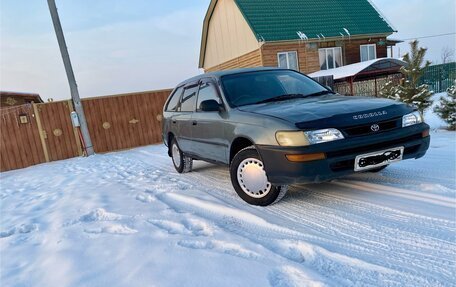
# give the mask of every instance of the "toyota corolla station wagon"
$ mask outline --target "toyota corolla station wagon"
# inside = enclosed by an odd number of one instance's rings
[[[409,159],[417,159],[424,156],[430,144],[429,127],[416,109],[403,103],[385,99],[339,95],[299,72],[276,68],[256,68],[208,73],[184,81],[174,89],[164,107],[163,128],[163,139],[176,170],[180,173],[191,172],[193,160],[200,160],[229,166],[232,185],[239,196],[249,204],[265,206],[275,203],[283,197],[290,184],[322,182],[357,172],[378,172],[393,163]]]

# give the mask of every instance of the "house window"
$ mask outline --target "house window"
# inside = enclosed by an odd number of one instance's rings
[[[341,47],[335,47],[331,48],[327,48],[319,49],[319,56],[320,66],[321,70],[326,70],[340,67],[343,65],[342,62],[342,51]]]
[[[374,44],[370,44],[366,45],[360,45],[361,62],[372,60],[377,58],[376,49],[376,45]]]
[[[283,68],[299,71],[298,58],[296,50],[291,52],[281,52],[277,54],[278,56],[278,67]]]

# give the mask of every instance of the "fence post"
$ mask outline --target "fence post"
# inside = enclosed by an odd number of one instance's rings
[[[82,156],[84,155],[83,152],[81,141],[79,134],[78,128],[73,126],[74,136],[75,134],[75,139],[79,155]],[[70,113],[76,110],[74,110],[74,109],[72,100],[68,100],[68,105],[69,111]]]
[[[37,123],[37,126],[41,142],[46,162],[50,162],[49,154],[48,152],[45,134],[45,131],[43,130],[40,116],[38,106],[36,103],[32,103],[35,116],[35,119]]]

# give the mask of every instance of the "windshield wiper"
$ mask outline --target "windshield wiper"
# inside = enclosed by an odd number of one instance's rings
[[[335,94],[334,92],[327,90],[323,90],[325,91],[322,91],[314,93],[307,95],[307,97],[312,97],[324,95],[329,94]]]
[[[284,94],[286,95],[282,95],[267,99],[254,103],[256,104],[260,104],[272,102],[278,101],[282,101],[292,99],[301,98],[305,98],[309,96],[302,94]]]

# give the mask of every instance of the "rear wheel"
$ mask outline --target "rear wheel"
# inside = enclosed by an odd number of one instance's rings
[[[177,142],[174,138],[171,143],[170,150],[171,148],[171,155],[174,166],[177,172],[182,173],[186,173],[192,171],[193,159],[187,156],[181,151]]]
[[[288,189],[288,186],[278,186],[271,184],[268,180],[266,173],[264,169],[264,165],[255,147],[251,146],[240,151],[235,155],[230,166],[230,172],[232,184],[236,192],[243,200],[252,205],[265,206],[273,204],[281,200],[285,195]]]

